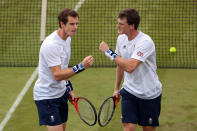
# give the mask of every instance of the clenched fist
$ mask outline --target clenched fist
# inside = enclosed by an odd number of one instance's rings
[[[100,43],[99,50],[104,53],[108,50],[109,50],[109,45],[108,47],[107,43],[105,43],[104,41]]]
[[[82,63],[85,69],[86,68],[87,68],[93,65],[94,60],[93,56],[88,56],[84,58],[82,62]]]

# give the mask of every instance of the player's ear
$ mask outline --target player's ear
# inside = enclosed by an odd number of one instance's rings
[[[132,31],[133,30],[135,29],[134,24],[130,24],[132,25],[129,25],[129,27]]]
[[[65,25],[63,22],[60,22],[61,27],[62,29]]]

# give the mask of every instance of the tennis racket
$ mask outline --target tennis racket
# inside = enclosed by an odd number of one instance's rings
[[[81,120],[88,125],[91,126],[95,125],[97,121],[97,114],[94,106],[93,105],[87,98],[83,97],[77,97],[79,98],[75,98],[73,102],[72,100],[71,102],[74,106]]]
[[[102,104],[99,110],[98,118],[98,122],[101,127],[103,127],[107,125],[109,123],[112,118],[116,107],[118,103],[118,99],[115,97],[111,96],[111,97],[106,98]]]

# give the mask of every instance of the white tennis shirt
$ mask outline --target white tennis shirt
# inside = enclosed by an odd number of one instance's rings
[[[128,60],[132,58],[136,59],[141,61],[141,64],[131,73],[124,71],[124,81],[122,85],[122,86],[125,90],[139,98],[146,99],[152,99],[157,97],[161,94],[162,90],[162,85],[159,80],[156,71],[157,68],[156,63],[156,55],[154,42],[152,40],[149,36],[140,31],[139,30],[139,34],[133,39],[134,40],[128,41],[128,37],[124,34],[119,36],[117,40],[116,48],[115,52],[120,56]]]
[[[34,97],[34,100],[36,100],[51,99],[60,97],[65,93],[66,87],[66,81],[64,80],[60,81],[56,81],[54,78],[50,69],[50,67],[61,65],[62,70],[63,69],[68,68],[68,66],[70,58],[70,53],[71,49],[70,46],[71,42],[71,38],[69,37],[68,36],[67,40],[63,40],[58,36],[57,31],[55,31],[47,37],[42,44],[40,49],[39,60],[39,65],[38,78],[35,84],[33,93]]]

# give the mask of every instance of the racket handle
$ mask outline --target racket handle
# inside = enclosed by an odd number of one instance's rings
[[[79,113],[79,109],[77,104],[77,100],[75,99],[76,100],[70,102],[74,105],[74,106],[78,113]]]
[[[118,100],[114,95],[113,99],[115,103],[115,107],[116,107],[118,103]]]

